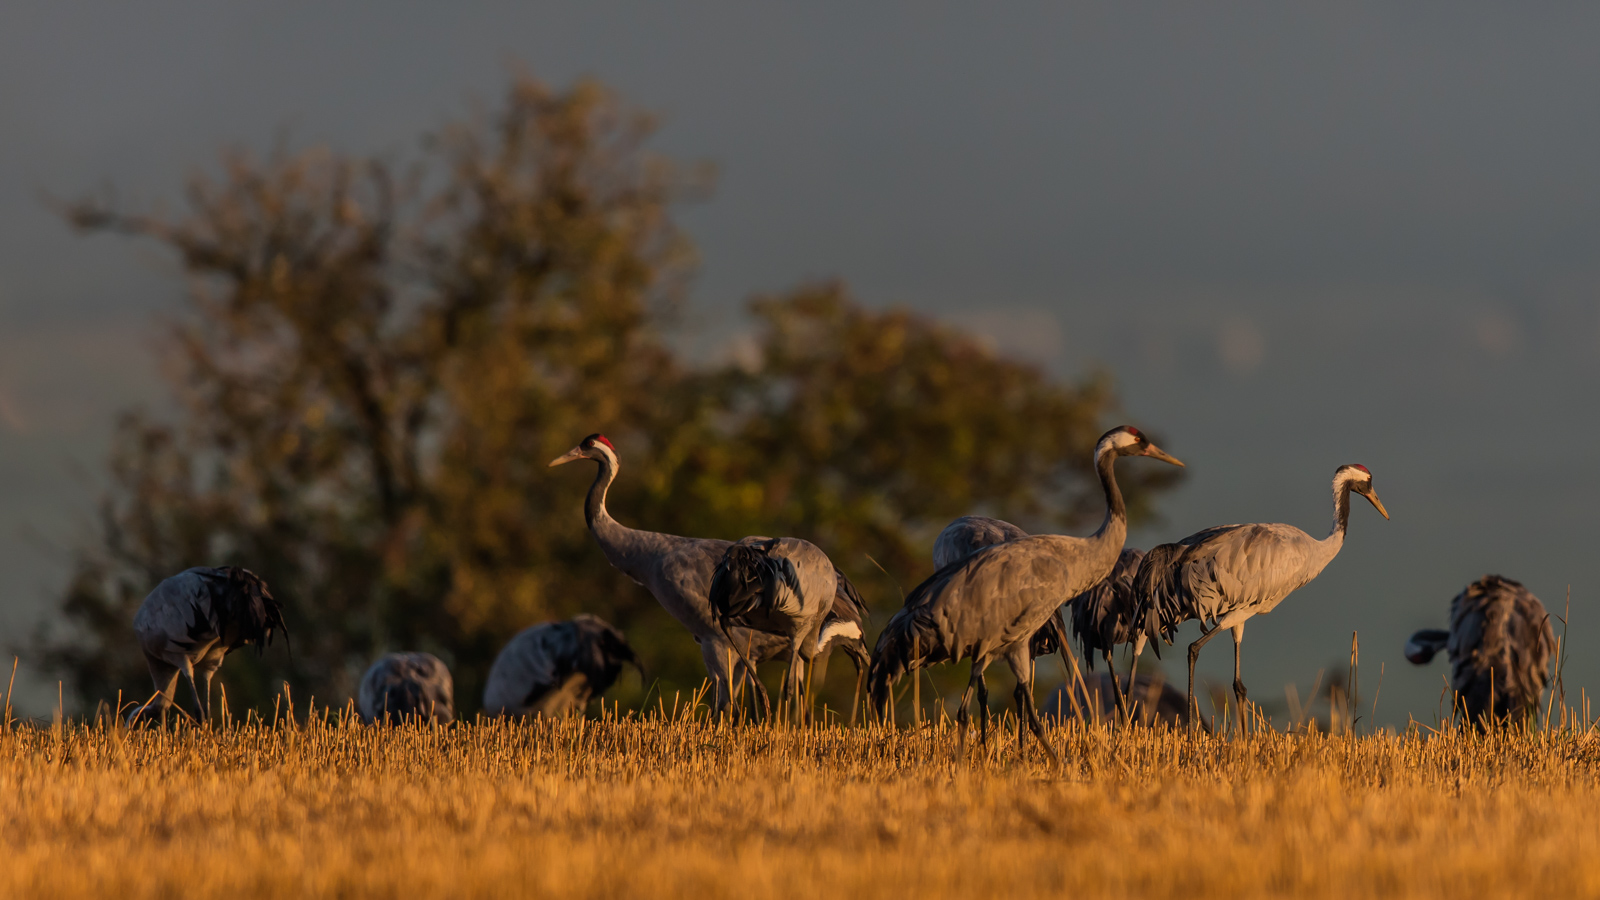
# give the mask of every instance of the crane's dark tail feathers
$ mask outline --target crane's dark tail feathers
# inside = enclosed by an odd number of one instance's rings
[[[1448,631],[1437,629],[1426,629],[1415,632],[1405,644],[1404,653],[1407,659],[1414,664],[1425,665],[1432,661],[1435,655],[1447,646],[1449,635]]]
[[[1134,608],[1132,622],[1135,633],[1142,631],[1159,658],[1161,643],[1171,644],[1178,628],[1185,619],[1182,602],[1183,587],[1178,578],[1179,565],[1188,548],[1179,544],[1162,544],[1149,550],[1140,563],[1132,583],[1132,601]]]
[[[243,640],[255,644],[259,656],[277,633],[282,634],[288,644],[288,633],[282,614],[282,605],[271,594],[264,580],[247,569],[229,566],[222,569],[228,579],[219,599],[214,589],[211,596],[221,600],[221,606],[232,621],[237,623]]]
[[[776,601],[780,585],[787,586],[797,597],[801,592],[797,573],[791,560],[769,554],[777,541],[735,544],[729,547],[714,573],[708,598],[714,610],[724,619],[735,619]]]
[[[854,621],[863,623],[870,620],[870,612],[862,596],[850,580],[842,571],[835,567],[836,581],[836,595],[830,617],[851,618],[852,611]]]

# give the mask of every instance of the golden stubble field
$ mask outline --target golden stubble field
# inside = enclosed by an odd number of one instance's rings
[[[644,717],[372,728],[337,714],[203,728],[125,730],[103,722],[10,727],[0,734],[0,897],[576,896],[581,897],[1069,897],[1410,896],[1600,896],[1600,737],[1584,725],[1483,735],[1463,729],[1357,736],[1267,731],[1225,737],[1157,729],[1070,725],[1050,731],[1067,764],[1055,771],[1035,749],[1022,761],[1005,735],[958,761],[956,735],[946,721],[905,729],[718,724],[670,710]]]

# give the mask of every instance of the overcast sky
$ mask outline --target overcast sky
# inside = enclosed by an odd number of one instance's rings
[[[1329,479],[1338,463],[1366,463],[1394,521],[1358,506],[1344,551],[1320,579],[1247,628],[1243,673],[1255,699],[1270,700],[1347,657],[1351,631],[1360,630],[1365,689],[1385,670],[1377,719],[1432,718],[1446,667],[1410,668],[1399,649],[1412,628],[1444,623],[1450,596],[1490,570],[1525,581],[1558,615],[1572,586],[1571,687],[1600,685],[1600,606],[1591,558],[1600,438],[1592,401],[1600,372],[1600,5],[1233,5],[1221,12],[1188,4],[1008,5],[1001,11],[916,4],[345,4],[11,3],[0,8],[0,636],[23,636],[67,571],[64,552],[91,522],[113,415],[133,403],[162,403],[150,338],[159,316],[180,309],[182,285],[173,262],[150,246],[72,236],[40,200],[113,185],[130,204],[176,203],[184,177],[228,144],[264,149],[286,128],[298,143],[399,154],[474,99],[493,99],[518,64],[557,85],[593,75],[664,119],[658,150],[717,165],[716,193],[681,216],[703,257],[688,324],[699,340],[716,343],[739,331],[742,299],[815,277],[840,276],[870,305],[905,304],[957,320],[1068,378],[1102,365],[1116,376],[1127,420],[1158,431],[1190,467],[1188,484],[1164,505],[1166,521],[1129,539],[1141,547],[1232,521],[1282,521],[1326,533]],[[1214,642],[1201,666],[1221,679],[1232,665],[1227,641]]]

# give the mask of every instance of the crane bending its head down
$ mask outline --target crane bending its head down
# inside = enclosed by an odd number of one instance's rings
[[[1413,634],[1405,646],[1405,655],[1413,664],[1427,665],[1438,651],[1447,649],[1451,666],[1450,684],[1470,720],[1482,725],[1486,718],[1515,719],[1537,713],[1540,696],[1549,683],[1549,667],[1556,643],[1548,614],[1539,599],[1520,583],[1497,575],[1488,575],[1466,587],[1450,603],[1450,630],[1424,629]]]
[[[177,679],[181,673],[190,683],[202,721],[209,719],[210,680],[228,653],[242,646],[254,644],[259,655],[278,633],[288,639],[280,603],[273,597],[264,580],[246,568],[228,567],[194,567],[161,581],[144,600],[134,618],[134,630],[157,689],[150,702],[132,710],[128,721],[159,718],[173,703]]]
[[[601,695],[613,685],[625,664],[638,669],[643,680],[644,670],[621,630],[592,614],[580,614],[567,621],[542,623],[525,629],[514,636],[498,654],[487,677],[483,701],[485,712],[490,715],[558,717],[570,713],[582,713],[592,698]]]
[[[358,711],[365,722],[382,724],[397,723],[410,718],[448,723],[454,720],[453,679],[445,664],[432,654],[424,652],[387,653],[371,665],[362,678],[358,693]]]

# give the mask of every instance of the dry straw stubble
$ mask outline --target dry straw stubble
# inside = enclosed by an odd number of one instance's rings
[[[1584,728],[1357,736],[1258,731],[1243,738],[1071,724],[1050,732],[1068,763],[1052,770],[1034,747],[1025,761],[1004,738],[958,763],[955,735],[944,721],[913,730],[715,724],[685,715],[375,728],[321,712],[307,721],[127,731],[105,722],[12,728],[0,735],[1,896],[483,896],[800,897],[1149,896],[1579,896],[1600,894],[1600,758],[1595,737]]]

